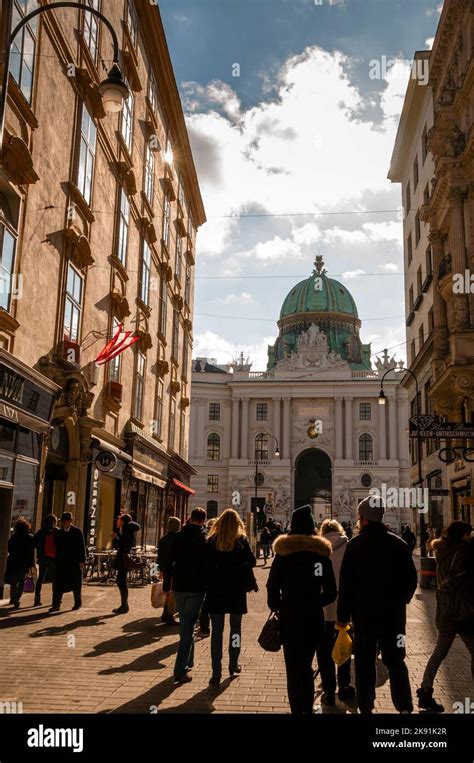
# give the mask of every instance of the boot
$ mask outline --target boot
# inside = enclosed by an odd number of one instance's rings
[[[426,710],[433,712],[444,712],[444,706],[436,702],[433,697],[433,688],[427,689],[419,688],[416,692],[418,699],[418,708]]]
[[[124,614],[129,612],[128,601],[128,589],[120,589],[121,601],[121,606],[113,610],[113,613],[118,614]]]

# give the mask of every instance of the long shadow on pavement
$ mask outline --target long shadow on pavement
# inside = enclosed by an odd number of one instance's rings
[[[209,714],[215,711],[214,703],[217,697],[225,691],[233,680],[229,678],[224,681],[218,689],[208,688],[200,691],[182,704],[176,707],[160,710],[160,705],[176,690],[177,686],[173,684],[173,678],[168,678],[142,695],[111,711],[114,713],[140,713],[149,714],[153,709],[153,713],[164,714],[184,713],[205,714]]]
[[[97,657],[110,652],[115,653],[144,647],[157,641],[161,640],[165,632],[172,630],[163,625],[156,626],[156,618],[144,618],[136,621],[127,623],[122,626],[122,633],[118,636],[108,640],[99,643],[94,646],[92,651],[85,654],[84,657]]]
[[[115,667],[110,667],[98,672],[99,675],[108,675],[131,672],[140,672],[148,670],[159,670],[168,667],[161,661],[175,654],[177,650],[177,643],[172,643],[166,645],[161,648],[143,655],[128,664]]]
[[[101,615],[79,620],[75,620],[56,626],[49,626],[41,629],[30,634],[30,638],[35,638],[47,636],[54,636],[69,633],[73,630],[84,627],[90,627],[104,625],[107,618],[114,617],[114,615]]]

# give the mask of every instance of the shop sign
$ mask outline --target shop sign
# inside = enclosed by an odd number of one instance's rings
[[[458,422],[441,422],[431,415],[421,415],[410,418],[409,425],[409,431],[410,437],[415,437],[444,439],[448,438],[463,439],[469,439],[474,438],[474,423]]]
[[[49,421],[54,397],[53,393],[45,390],[37,384],[15,371],[4,363],[0,363],[0,401],[4,401],[6,405],[2,407],[0,415],[4,415],[14,420],[18,420],[18,413],[15,417],[8,405],[9,404],[27,413],[37,416],[45,421]]]
[[[99,469],[95,468],[92,471],[91,494],[89,512],[88,546],[95,548],[96,544],[97,511],[98,509],[98,499],[100,475]]]
[[[94,462],[97,469],[102,472],[109,472],[113,471],[117,464],[117,458],[113,452],[107,451],[102,451],[97,454]]]

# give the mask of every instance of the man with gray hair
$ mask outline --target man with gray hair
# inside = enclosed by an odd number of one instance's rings
[[[413,596],[417,586],[417,574],[408,545],[383,524],[385,509],[382,498],[372,495],[362,500],[358,506],[360,533],[349,541],[340,571],[337,617],[338,624],[345,625],[352,619],[354,634],[354,650],[357,698],[360,712],[366,714],[372,713],[375,701],[377,650],[381,651],[383,663],[388,669],[393,704],[400,713],[411,713],[413,706],[408,672],[405,662],[405,643],[406,607]]]

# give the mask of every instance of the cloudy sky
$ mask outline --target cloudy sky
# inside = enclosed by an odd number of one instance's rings
[[[160,6],[192,144],[208,219],[198,236],[196,283],[194,355],[208,355],[223,364],[242,352],[253,360],[253,371],[266,367],[266,348],[278,335],[276,323],[283,300],[295,283],[311,274],[315,254],[323,254],[328,274],[344,282],[354,296],[362,323],[361,340],[371,343],[374,354],[385,347],[405,359],[405,338],[400,201],[400,188],[386,179],[413,53],[430,47],[442,7],[437,0],[161,0]]]

